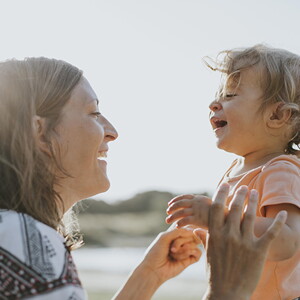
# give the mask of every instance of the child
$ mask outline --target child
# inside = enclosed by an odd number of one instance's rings
[[[257,189],[260,198],[255,225],[255,233],[258,237],[265,232],[279,211],[284,210],[288,212],[287,221],[278,237],[272,242],[262,276],[251,300],[269,300],[283,299],[290,300],[300,296],[300,160],[295,156],[299,154],[300,134],[300,57],[285,50],[271,48],[261,45],[257,45],[247,49],[226,51],[224,60],[217,63],[215,70],[221,71],[224,75],[223,83],[215,101],[210,104],[210,121],[217,140],[218,148],[239,155],[226,172],[220,183],[227,182],[230,186],[230,193],[227,204],[229,207],[235,191],[243,185],[247,185],[251,189]],[[211,203],[210,199],[203,196],[184,195],[175,198],[169,203],[167,223],[178,221],[178,226],[191,225],[207,228]]]

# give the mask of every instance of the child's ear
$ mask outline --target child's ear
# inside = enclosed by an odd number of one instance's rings
[[[49,144],[45,136],[46,124],[46,120],[43,118],[39,116],[35,115],[32,120],[33,122],[33,130],[35,138],[37,145],[41,151],[50,156],[51,156],[51,152],[49,148]]]
[[[268,111],[269,112],[267,118],[267,126],[270,128],[276,129],[280,128],[286,124],[287,124],[291,116],[291,110],[289,109],[285,109],[284,107],[284,103],[280,102],[277,102],[272,105]]]

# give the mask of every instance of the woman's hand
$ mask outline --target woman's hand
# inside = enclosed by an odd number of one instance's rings
[[[247,210],[243,214],[244,202],[249,194],[248,187],[242,186],[236,193],[230,211],[225,215],[225,203],[229,190],[228,184],[223,184],[219,189],[210,210],[209,221],[207,251],[207,261],[210,271],[210,287],[204,299],[215,300],[219,299],[242,300],[249,299],[256,287],[261,274],[270,244],[279,233],[286,219],[287,215],[285,211],[278,213],[273,223],[263,235],[258,238],[254,235],[254,223],[256,216],[256,211],[258,194],[254,189],[250,193]]]
[[[196,245],[193,230],[171,228],[167,231],[159,234],[147,250],[143,260],[140,264],[133,272],[125,284],[115,296],[113,299],[118,300],[146,300],[150,299],[162,283],[171,278],[177,275],[190,265],[198,261],[201,256],[201,252]],[[176,252],[176,259],[171,257],[171,250]]]
[[[154,272],[161,283],[177,275],[190,265],[198,261],[201,256],[201,252],[197,245],[195,237],[193,233],[193,229],[187,228],[178,229],[174,228],[168,231],[161,233],[148,248],[143,262],[142,263],[144,266],[150,268]]]

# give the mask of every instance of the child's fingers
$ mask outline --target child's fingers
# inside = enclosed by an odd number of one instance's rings
[[[249,191],[247,187],[248,186],[241,186],[234,195],[230,211],[227,217],[227,221],[226,221],[228,229],[236,232],[240,232],[240,228],[241,218],[243,213],[244,203]]]
[[[168,248],[169,248],[173,241],[178,238],[184,238],[193,237],[193,230],[192,230],[189,228],[174,228],[170,229],[170,227],[167,231],[163,232],[160,233],[154,241],[153,244],[159,244],[160,240],[163,244],[169,244]]]
[[[168,207],[166,211],[168,215],[169,215],[180,209],[187,208],[188,208],[192,207],[194,199],[182,199],[173,203]]]
[[[199,261],[200,258],[202,253],[199,249],[196,249],[187,254],[186,257],[178,258],[172,258],[172,260],[179,261],[184,267],[185,268],[190,265],[198,261]]]
[[[186,243],[185,243],[179,248],[177,252],[174,252],[170,251],[170,253],[178,255],[180,255],[189,251],[191,251],[197,249],[198,249],[198,244],[193,241],[191,241]]]
[[[223,226],[224,222],[225,215],[224,211],[225,207],[225,202],[228,196],[229,190],[229,185],[227,184],[222,184],[217,190],[216,194],[214,196],[212,204],[210,209],[209,216],[209,231],[218,230]]]
[[[194,197],[194,195],[188,194],[184,194],[186,195],[181,195],[177,196],[169,201],[168,203],[168,207],[169,206],[177,201],[184,199],[193,199]]]
[[[185,259],[191,256],[195,256],[196,257],[200,255],[198,254],[202,252],[201,251],[197,246],[195,243],[188,243],[190,244],[185,244],[183,248],[178,252],[174,253],[170,252],[169,255],[173,260],[180,261]]]
[[[254,224],[256,216],[256,213],[258,201],[258,192],[255,190],[251,190],[247,207],[247,209],[244,215],[241,227],[242,233],[244,235],[248,236],[252,236],[254,229]]]
[[[195,241],[194,236],[190,236],[188,237],[184,237],[178,238],[173,241],[171,245],[170,250],[173,253],[175,253],[183,249],[184,246],[191,243],[195,244]]]
[[[184,195],[180,195],[175,197],[168,202],[168,206],[169,206],[174,203],[180,200],[187,199],[192,199],[196,196],[192,194],[182,194]]]
[[[182,209],[177,211],[170,215],[166,218],[166,223],[169,224],[173,222],[189,216],[193,214],[193,210],[189,208],[185,209]],[[185,225],[187,225],[186,223]]]
[[[259,238],[258,243],[259,244],[264,247],[268,247],[271,242],[277,237],[286,221],[287,217],[287,212],[285,211],[280,211],[276,216],[273,222],[264,234]]]

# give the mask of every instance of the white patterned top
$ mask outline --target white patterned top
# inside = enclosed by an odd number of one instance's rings
[[[60,299],[67,300],[86,300],[87,296],[81,285],[71,254],[65,246],[63,237],[52,228],[34,219],[28,215],[8,210],[0,210],[0,299],[6,300],[11,299],[54,300]]]

